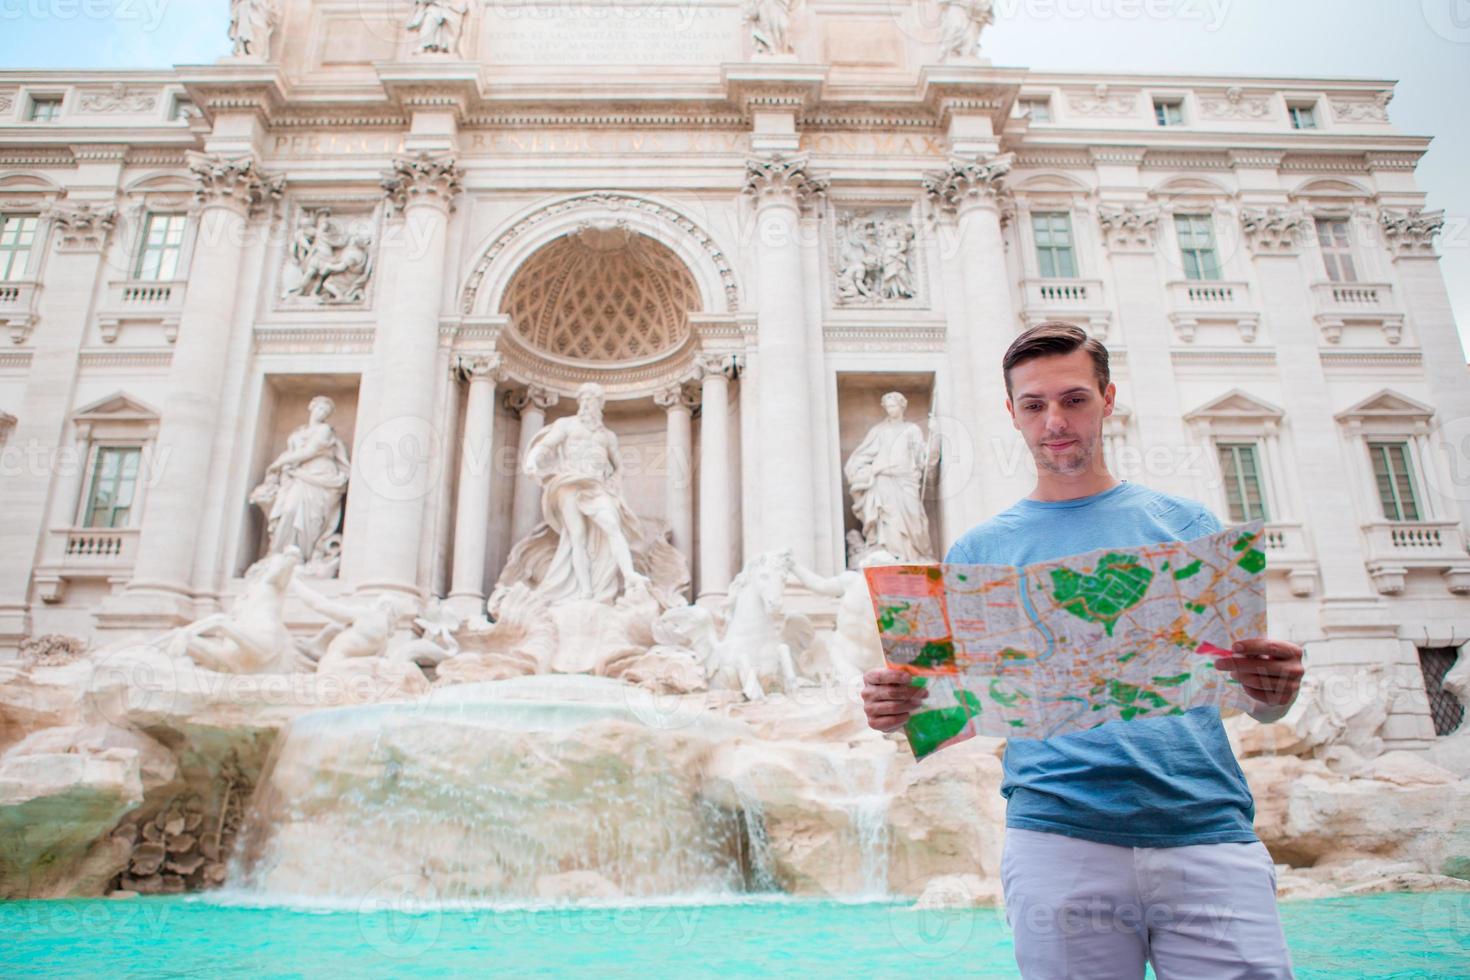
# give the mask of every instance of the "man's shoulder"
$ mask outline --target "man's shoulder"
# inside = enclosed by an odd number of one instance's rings
[[[1025,526],[1025,519],[1021,513],[1019,505],[1014,506],[972,527],[957,539],[946,557],[946,563],[975,564],[1001,563],[995,557],[995,546],[1011,534]]]
[[[1128,501],[1130,505],[1143,508],[1163,525],[1173,531],[1183,540],[1220,530],[1222,525],[1212,510],[1204,504],[1192,498],[1171,494],[1139,484],[1128,483],[1133,492]]]

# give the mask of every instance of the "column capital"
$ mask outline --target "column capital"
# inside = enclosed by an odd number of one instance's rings
[[[737,377],[744,366],[744,357],[737,353],[702,352],[695,357],[693,371],[694,379],[700,381],[716,375],[725,380],[732,380]]]
[[[653,400],[659,406],[670,412],[677,410],[691,411],[699,401],[698,393],[687,390],[683,382],[676,382],[658,390],[654,393]]]
[[[482,382],[497,384],[505,380],[507,376],[500,353],[492,352],[481,354],[460,354],[454,358],[453,369],[456,375],[471,383]]]
[[[1442,230],[1445,223],[1445,214],[1444,210],[1426,211],[1419,209],[1398,209],[1382,208],[1379,212],[1379,223],[1386,242],[1395,258],[1414,257],[1435,257],[1434,239]]]
[[[1285,208],[1267,207],[1263,208],[1242,208],[1239,217],[1249,247],[1253,255],[1295,255],[1300,248],[1302,236],[1311,224],[1305,209],[1298,207]]]
[[[544,412],[557,404],[560,396],[556,393],[541,386],[532,384],[522,389],[507,392],[505,398],[505,406],[518,415],[530,407]]]
[[[1159,207],[1152,205],[1130,204],[1104,204],[1098,206],[1097,215],[1106,246],[1110,251],[1117,252],[1139,251],[1150,252],[1154,249],[1160,216]]]
[[[410,204],[424,203],[449,211],[453,209],[455,199],[462,188],[463,171],[452,153],[420,151],[412,154],[394,158],[391,171],[383,176],[381,183],[390,213],[403,212]]]
[[[103,250],[118,218],[118,209],[112,204],[83,202],[71,203],[55,202],[46,209],[45,216],[59,231],[54,243],[58,252],[99,252]]]
[[[269,174],[261,169],[253,155],[230,156],[189,151],[186,155],[190,173],[196,184],[195,197],[203,208],[222,207],[247,215],[254,209],[279,200],[284,192],[285,175]]]
[[[747,159],[742,193],[755,197],[758,206],[770,203],[788,203],[800,208],[811,206],[824,198],[830,186],[830,179],[813,171],[810,166],[810,154],[787,155],[775,153]]]
[[[971,157],[954,157],[946,168],[925,174],[923,178],[924,191],[934,206],[941,212],[955,214],[975,205],[998,207],[998,200],[1005,190],[1005,182],[1014,164],[1015,153],[981,154]]]

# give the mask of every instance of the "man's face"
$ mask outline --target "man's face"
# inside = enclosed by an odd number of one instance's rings
[[[1016,366],[1010,373],[1012,396],[1007,405],[1016,427],[1021,433],[1039,468],[1056,475],[1075,475],[1102,464],[1099,454],[1102,437],[1102,420],[1112,413],[1116,387],[1110,383],[1105,392],[1099,390],[1091,356],[1081,349],[1068,354],[1035,358]]]

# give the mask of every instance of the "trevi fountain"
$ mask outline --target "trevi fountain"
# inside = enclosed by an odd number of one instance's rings
[[[571,928],[611,908],[657,936],[648,909],[729,907],[702,927],[705,974],[760,920],[846,975],[873,975],[864,940],[949,974],[1011,969],[998,930],[978,948],[916,923],[999,922],[1003,741],[976,737],[916,764],[904,740],[864,724],[860,675],[883,661],[863,568],[939,559],[957,535],[1026,491],[986,446],[1015,447],[994,362],[1020,324],[1067,316],[1113,348],[1121,396],[1104,436],[1117,466],[1140,448],[1208,446],[1206,471],[1126,474],[1206,501],[1237,520],[1266,517],[1272,619],[1309,648],[1305,688],[1280,722],[1227,719],[1293,936],[1325,958],[1356,917],[1413,892],[1428,925],[1392,940],[1451,960],[1470,953],[1470,725],[1440,732],[1430,720],[1470,704],[1470,657],[1422,679],[1415,651],[1463,644],[1470,573],[1462,532],[1470,511],[1434,462],[1440,422],[1470,413],[1470,395],[1432,257],[1444,216],[1422,211],[1409,172],[1426,142],[1389,129],[1386,82],[1173,78],[1201,129],[1154,127],[1145,81],[994,68],[978,51],[996,6],[984,0],[865,7],[779,0],[694,5],[689,24],[591,23],[574,4],[361,3],[230,3],[232,54],[213,65],[121,78],[53,107],[110,123],[106,145],[17,150],[0,171],[0,207],[35,210],[50,287],[0,284],[0,316],[14,342],[1,366],[0,442],[65,437],[89,475],[6,476],[0,608],[0,894],[28,966],[59,955],[57,908],[116,922],[122,908],[219,917],[207,943],[261,948],[262,973],[323,943],[428,958],[423,923],[445,930],[437,952],[477,950],[444,909],[529,910]],[[1367,214],[1363,287],[1314,280],[1301,229]],[[1229,282],[1203,288],[1166,267],[1188,229],[1168,207],[1223,228]],[[0,72],[0,116],[40,111],[55,78]],[[130,241],[143,251],[95,315],[68,306]],[[428,446],[434,485],[387,481],[399,445]],[[1374,496],[1379,463],[1415,466],[1423,500]],[[1283,122],[1317,90],[1335,128],[1303,139]],[[581,932],[542,958],[618,974]],[[555,67],[566,57],[602,64],[617,103],[587,111],[599,74]],[[762,972],[824,971],[774,938]],[[291,909],[352,911],[362,931],[302,918]],[[523,945],[500,943],[493,966],[524,973]],[[646,106],[645,57],[674,94]],[[145,488],[137,469],[156,448],[169,469]],[[627,463],[654,448],[674,462],[666,474]],[[1361,484],[1305,506],[1300,486]],[[1215,456],[1261,499],[1224,491]],[[244,967],[198,947],[200,970]],[[79,200],[115,179],[120,203]],[[53,181],[90,167],[64,202]],[[656,191],[662,166],[688,194]],[[370,924],[406,911],[407,933]]]

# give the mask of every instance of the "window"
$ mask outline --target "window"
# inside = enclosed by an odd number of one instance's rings
[[[1319,218],[1315,221],[1318,240],[1325,268],[1329,279],[1334,282],[1353,282],[1357,281],[1349,235],[1349,222],[1345,219],[1327,219]]]
[[[38,216],[34,214],[9,214],[0,216],[0,281],[12,281],[24,278],[28,270],[30,254],[33,248],[38,221]]]
[[[1052,122],[1049,99],[1040,98],[1036,99],[1020,99],[1020,109],[1023,114],[1029,116],[1033,122],[1042,123]]]
[[[56,121],[60,116],[62,104],[62,97],[33,97],[30,104],[29,115],[29,121],[46,122]]]
[[[1288,105],[1288,112],[1293,130],[1312,130],[1318,128],[1314,106],[1309,104]]]
[[[1154,109],[1158,126],[1181,126],[1184,122],[1183,113],[1183,104],[1181,100],[1156,100],[1154,102]]]
[[[1070,215],[1065,212],[1034,213],[1032,218],[1040,275],[1045,278],[1077,278]]]
[[[83,523],[85,527],[118,528],[128,526],[134,499],[141,456],[141,446],[105,446],[98,449],[90,491]]]
[[[1421,671],[1436,736],[1446,736],[1456,731],[1464,721],[1465,709],[1453,693],[1444,689],[1443,682],[1459,657],[1456,647],[1427,647],[1419,649]]]
[[[1175,215],[1176,228],[1186,278],[1192,280],[1217,280],[1221,278],[1211,215]]]
[[[135,279],[154,281],[173,279],[177,274],[186,215],[149,213],[145,221],[144,232],[135,272]]]
[[[1250,443],[1218,443],[1217,450],[1225,486],[1225,494],[1229,516],[1232,522],[1241,523],[1256,520],[1269,520],[1265,502],[1257,456],[1257,447]]]
[[[1384,515],[1388,519],[1394,521],[1418,521],[1420,513],[1409,468],[1409,450],[1407,442],[1370,442],[1368,446],[1372,462],[1373,472]]]

